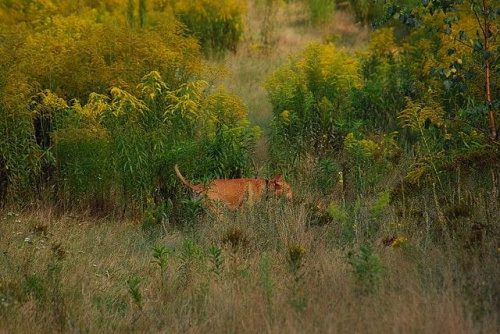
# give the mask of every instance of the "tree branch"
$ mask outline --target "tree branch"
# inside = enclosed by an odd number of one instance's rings
[[[487,32],[486,32],[484,27],[482,26],[481,21],[479,17],[476,9],[474,5],[475,3],[473,0],[471,8],[472,6],[472,8],[477,21],[478,21],[478,24],[483,34],[483,36],[486,36]]]
[[[458,41],[459,42],[465,46],[469,47],[470,49],[474,49],[473,46],[466,43],[459,38],[456,38],[455,36],[455,41]]]

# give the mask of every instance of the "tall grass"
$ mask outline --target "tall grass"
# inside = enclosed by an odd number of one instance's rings
[[[491,196],[491,188],[485,187],[482,192],[485,201],[463,204],[462,210],[442,207],[449,220],[445,226],[439,221],[431,194],[422,193],[404,201],[394,200],[377,208],[384,214],[374,213],[376,198],[368,198],[358,207],[355,219],[340,222],[330,216],[319,225],[315,219],[317,212],[300,203],[283,203],[272,200],[217,217],[207,213],[196,216],[193,227],[180,228],[163,221],[164,228],[151,235],[138,221],[117,221],[87,217],[57,216],[49,209],[32,212],[2,212],[0,230],[2,237],[0,264],[0,317],[3,331],[63,331],[67,332],[100,331],[237,332],[269,331],[274,332],[425,332],[464,333],[476,332],[493,333],[499,330],[500,291],[497,278],[500,274],[497,228],[486,222],[495,215],[498,199]],[[303,184],[294,184],[299,202],[323,205]],[[371,233],[363,233],[367,228],[364,220],[379,227]],[[485,223],[477,232],[464,222]],[[467,194],[471,189],[464,186],[460,191]],[[457,196],[458,188],[449,194]],[[352,238],[345,230],[353,230]],[[401,213],[402,205],[408,210]]]
[[[333,0],[306,0],[305,2],[308,9],[309,9],[310,19],[312,24],[321,24],[331,20],[337,3]]]

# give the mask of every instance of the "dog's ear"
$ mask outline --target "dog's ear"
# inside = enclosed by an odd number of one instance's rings
[[[276,186],[281,187],[283,184],[283,179],[281,174],[277,174],[276,176],[275,174],[274,182]]]

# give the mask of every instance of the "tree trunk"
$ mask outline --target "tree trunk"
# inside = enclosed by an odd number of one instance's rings
[[[490,133],[490,137],[493,141],[497,139],[497,131],[495,121],[495,113],[493,109],[491,101],[490,78],[490,68],[489,59],[487,56],[484,61],[485,75],[485,86],[486,98],[488,109],[489,117]],[[489,11],[485,0],[483,0],[484,29],[484,51],[486,55],[489,50],[489,38],[490,30],[488,18]]]

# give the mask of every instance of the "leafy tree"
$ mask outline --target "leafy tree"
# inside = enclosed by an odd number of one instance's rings
[[[479,112],[487,114],[490,139],[498,139],[497,119],[496,110],[499,105],[499,88],[498,81],[499,73],[498,54],[500,45],[497,37],[500,27],[497,20],[500,8],[491,5],[485,0],[481,2],[470,0],[436,1],[424,0],[419,7],[413,8],[405,7],[394,1],[385,1],[388,16],[393,17],[417,30],[426,29],[441,34],[439,38],[440,50],[445,51],[440,55],[449,57],[450,61],[446,68],[431,67],[431,73],[440,79],[445,90],[457,92],[461,95],[467,94],[479,101],[483,101],[481,110]],[[477,72],[482,72],[482,79],[480,83],[476,80],[479,76]],[[476,92],[478,87],[482,87],[480,95]]]

